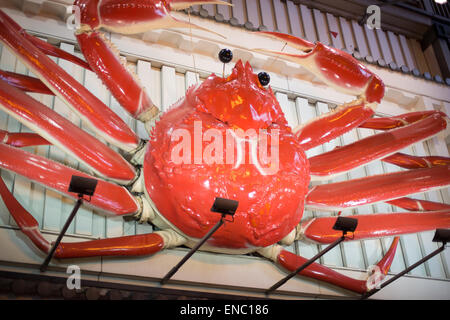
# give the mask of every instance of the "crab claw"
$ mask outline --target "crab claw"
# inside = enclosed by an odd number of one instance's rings
[[[231,5],[225,1],[211,0],[194,1],[186,0],[171,0],[167,1],[161,0],[77,0],[73,3],[80,8],[81,18],[80,16],[81,27],[77,32],[79,33],[92,31],[102,28],[109,31],[124,34],[133,34],[140,33],[155,29],[166,28],[195,28],[211,32],[222,37],[223,36],[212,31],[189,22],[178,20],[169,13],[173,10],[181,10],[193,5],[206,4],[220,4]]]
[[[255,49],[253,50],[279,56],[283,56],[287,59],[299,64],[304,67],[328,85],[339,91],[349,94],[361,96],[368,102],[380,102],[384,94],[384,85],[381,79],[347,53],[342,51],[325,45],[319,42],[314,44],[308,41],[286,34],[275,32],[258,32],[265,35],[285,42],[303,52],[300,54],[294,54],[279,52],[263,49]]]

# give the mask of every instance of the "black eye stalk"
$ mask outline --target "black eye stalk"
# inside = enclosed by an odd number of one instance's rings
[[[222,63],[229,63],[233,58],[233,54],[231,50],[227,49],[222,49],[219,53],[219,58]]]
[[[264,72],[260,72],[258,75],[258,79],[259,79],[261,85],[263,86],[267,86],[270,82],[270,75],[268,73]]]
[[[223,78],[225,78],[225,64],[230,63],[233,58],[233,54],[231,50],[225,48],[220,51],[218,56],[220,60],[223,64]]]
[[[225,64],[231,62],[233,58],[233,54],[231,50],[225,48],[220,51],[218,55],[219,59],[222,63],[224,63],[223,77],[224,77],[225,69]],[[264,72],[259,72],[258,77],[259,81],[262,86],[267,86],[270,82],[270,76],[268,73]]]

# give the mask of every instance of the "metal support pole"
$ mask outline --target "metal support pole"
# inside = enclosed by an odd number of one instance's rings
[[[281,286],[293,277],[306,268],[326,253],[338,245],[343,241],[345,240],[345,233],[343,236],[331,244],[324,250],[320,252],[313,257],[294,271],[284,278],[265,291],[266,295],[275,290]]]
[[[366,299],[379,291],[388,285],[412,270],[426,261],[430,259],[441,252],[445,250],[445,243],[443,243],[443,245],[439,248],[434,251],[411,266],[406,269],[393,277],[387,281],[381,284],[379,289],[373,289],[370,291],[362,295],[361,299]]]
[[[41,265],[40,270],[41,272],[45,272],[48,266],[48,265],[61,241],[72,221],[83,202],[83,200],[82,196],[79,196],[74,208],[73,209],[58,237],[45,260],[43,264]]]
[[[201,246],[223,225],[225,216],[223,214],[219,222],[200,240],[183,258],[177,265],[172,268],[160,282],[161,284],[165,284],[178,270]]]

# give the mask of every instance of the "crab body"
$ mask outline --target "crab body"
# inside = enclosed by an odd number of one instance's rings
[[[170,223],[188,237],[202,238],[220,218],[218,214],[210,211],[212,198],[219,197],[239,200],[239,206],[232,223],[227,223],[214,234],[209,244],[221,248],[240,249],[265,247],[279,241],[297,226],[302,216],[305,196],[308,189],[309,179],[309,166],[304,152],[285,120],[280,107],[272,91],[261,86],[258,81],[249,64],[245,66],[239,61],[232,74],[226,79],[212,75],[201,84],[188,90],[186,96],[162,116],[154,128],[144,163],[144,174],[147,193],[158,209]],[[199,142],[202,146],[199,159],[194,159],[196,151],[193,139],[189,143],[191,157],[184,163],[175,164],[172,155],[178,143],[173,141],[173,131],[182,129],[192,137],[203,137],[202,132],[216,130],[219,138],[224,137],[223,142],[228,144],[219,160],[209,164],[205,153],[211,143],[203,139]],[[253,164],[261,159],[251,159],[252,144],[248,141],[239,144],[229,129],[235,131],[240,129],[250,134],[247,138],[256,143],[255,148],[265,148],[269,154],[273,143],[278,150],[279,159],[275,159],[279,167],[272,175]],[[264,145],[257,140],[261,138],[259,131],[271,137],[272,131],[277,130],[277,138],[268,139],[269,144]],[[238,165],[237,153],[243,151],[244,158]],[[226,161],[231,153],[231,164]]]

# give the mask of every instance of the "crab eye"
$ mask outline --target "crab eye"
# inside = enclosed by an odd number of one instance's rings
[[[258,75],[258,79],[259,79],[261,85],[263,86],[267,86],[270,82],[270,75],[268,73],[264,72],[260,72]]]
[[[225,63],[229,63],[233,58],[233,54],[231,50],[227,49],[222,49],[219,53],[219,55],[218,55],[221,62]]]

